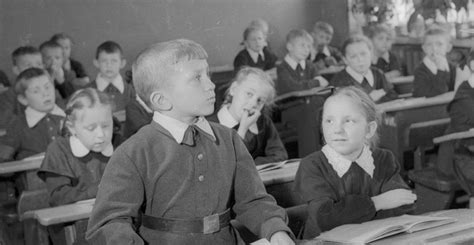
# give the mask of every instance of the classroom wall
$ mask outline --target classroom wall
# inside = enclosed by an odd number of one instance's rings
[[[270,45],[281,58],[284,54],[284,41],[286,33],[293,28],[301,28],[310,29],[315,21],[323,20],[333,24],[335,28],[334,44],[339,46],[348,31],[347,0],[80,0],[0,0],[0,62],[0,68],[11,74],[10,54],[18,46],[27,44],[37,46],[53,34],[59,32],[66,32],[74,38],[73,56],[84,64],[89,74],[95,76],[96,72],[92,64],[96,47],[105,40],[115,40],[123,46],[126,58],[130,64],[139,51],[151,43],[178,38],[189,38],[201,43],[209,54],[209,64],[213,66],[231,64],[236,53],[241,49],[239,45],[243,30],[251,20],[260,17],[267,20],[271,25]]]

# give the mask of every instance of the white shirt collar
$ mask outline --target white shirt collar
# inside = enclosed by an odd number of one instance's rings
[[[99,91],[103,91],[111,84],[115,87],[123,94],[124,92],[124,83],[123,79],[121,75],[117,75],[112,82],[110,82],[104,78],[99,74],[98,73],[96,80],[97,88]]]
[[[74,136],[70,136],[69,141],[72,153],[75,157],[83,157],[87,155],[90,151],[78,138]],[[112,144],[110,141],[109,143],[106,147],[101,153],[103,155],[109,158],[112,154],[114,149]]]
[[[232,128],[239,124],[240,123],[236,120],[235,119],[229,111],[226,105],[223,105],[219,111],[218,110],[217,116],[219,123],[229,128]],[[254,123],[249,127],[249,131],[256,135],[258,134],[258,128],[256,123]]]
[[[351,161],[345,158],[338,153],[331,147],[327,143],[322,149],[323,154],[325,155],[329,163],[333,168],[336,172],[338,176],[342,178],[346,174],[350,167],[352,163]],[[365,145],[363,149],[361,155],[355,161],[369,176],[373,178],[374,168],[375,170],[374,160],[372,156],[372,152],[369,146]]]
[[[298,62],[296,61],[287,54],[284,59],[290,66],[293,70],[296,70],[296,68],[298,64]],[[305,60],[303,60],[300,62],[299,63],[303,70],[305,69],[306,65],[306,64]]]
[[[153,110],[147,106],[145,102],[137,95],[136,94],[136,99],[139,104],[144,108],[146,112],[151,113],[153,113]]]
[[[262,60],[265,60],[264,53],[263,55],[263,50],[259,52],[256,52],[248,48],[246,49],[254,62],[255,63],[259,62],[258,61],[258,55],[260,54],[262,58]]]
[[[361,84],[364,78],[365,77],[370,85],[373,87],[374,85],[374,77],[371,69],[369,69],[367,73],[363,75],[359,73],[353,69],[349,66],[346,66],[346,72],[358,82]]]
[[[443,57],[443,63],[446,64],[442,67],[437,67],[437,65],[432,60],[427,57],[424,57],[423,60],[423,62],[428,69],[435,75],[437,74],[437,70],[448,71],[449,71],[449,66],[446,58]]]
[[[25,110],[25,115],[27,123],[29,128],[32,128],[37,125],[37,123],[45,117],[48,113],[46,113],[35,110],[28,106]],[[53,109],[49,114],[65,117],[66,116],[64,111],[56,105],[55,105]]]
[[[473,87],[474,89],[474,74],[473,74],[469,77],[468,82],[472,89]]]
[[[153,116],[153,120],[167,130],[171,134],[178,144],[181,144],[183,140],[185,132],[189,125],[183,122],[176,119],[155,111]],[[211,136],[212,136],[213,140],[217,140],[210,125],[208,121],[203,117],[199,117],[194,124],[196,126]]]
[[[325,48],[323,48],[321,53],[325,54],[327,57],[330,57],[331,55],[330,51],[327,45],[325,46],[323,47]]]

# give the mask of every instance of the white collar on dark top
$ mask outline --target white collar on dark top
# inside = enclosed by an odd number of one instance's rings
[[[35,110],[28,106],[25,110],[25,115],[27,123],[29,128],[32,128],[37,125],[37,123],[45,117],[49,113],[40,112],[36,110]],[[66,116],[64,111],[56,105],[55,105],[53,109],[49,114],[65,117]]]
[[[246,49],[254,62],[255,63],[259,62],[258,61],[258,55],[260,54],[262,58],[262,60],[265,60],[265,57],[263,53],[263,50],[259,52],[256,52],[248,48]]]
[[[72,153],[75,157],[83,157],[87,155],[90,151],[77,137],[73,136],[69,137],[69,141]],[[109,142],[109,143],[106,147],[101,153],[103,155],[107,157],[111,156],[114,150],[114,148],[111,142]]]
[[[322,49],[322,53],[321,51],[320,53],[324,54],[328,57],[332,56],[331,55],[330,51],[327,45]]]
[[[290,66],[293,70],[296,70],[297,65],[300,64],[301,68],[304,70],[306,67],[306,61],[304,60],[300,61],[299,63],[292,58],[287,54],[284,59]]]
[[[331,147],[327,143],[322,149],[323,154],[325,155],[329,163],[333,168],[336,172],[338,176],[342,178],[346,174],[350,167],[352,163],[351,161],[345,158],[337,152]],[[374,169],[375,169],[374,161],[370,147],[366,145],[363,149],[361,155],[354,162],[360,166],[369,176],[373,178]]]
[[[428,69],[434,74],[436,75],[438,70],[444,71],[448,71],[449,73],[449,66],[446,58],[444,58],[443,63],[446,64],[442,67],[437,67],[437,65],[432,60],[427,57],[424,57],[423,60],[423,62]]]
[[[373,87],[374,85],[374,77],[371,69],[369,69],[367,73],[363,75],[357,72],[349,66],[346,66],[346,72],[358,82],[361,84],[364,78],[365,77],[370,85],[371,86]]]
[[[239,124],[239,123],[232,115],[229,111],[226,105],[223,105],[219,111],[218,110],[217,116],[219,123],[229,128],[232,128]],[[249,126],[249,131],[256,135],[258,134],[258,128],[256,122]]]
[[[163,114],[159,112],[155,111],[153,116],[153,120],[167,130],[171,134],[178,144],[182,143],[185,133],[189,125],[183,122],[176,119]],[[196,122],[193,124],[213,138],[215,142],[216,138],[210,125],[208,121],[203,117],[198,117]]]
[[[117,75],[111,82],[104,78],[99,74],[98,74],[96,79],[97,89],[102,92],[111,84],[116,88],[118,89],[121,94],[125,93],[124,92],[125,87],[123,79],[121,75]]]

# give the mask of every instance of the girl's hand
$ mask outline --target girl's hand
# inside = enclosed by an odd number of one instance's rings
[[[64,62],[63,67],[66,71],[70,71],[71,69],[71,64],[70,59],[68,59]]]
[[[433,58],[433,60],[439,70],[448,71],[449,71],[449,66],[446,57],[445,57],[441,55],[434,55]]]
[[[411,204],[415,202],[417,198],[416,194],[412,193],[412,191],[411,190],[401,189],[397,189],[389,191],[388,191],[379,195],[375,196],[371,198],[374,204],[376,211],[390,209],[399,207],[403,205]]]
[[[373,101],[377,101],[381,98],[386,95],[386,92],[382,89],[377,89],[379,90],[374,90],[371,92],[370,92],[369,96],[371,97]]]
[[[286,232],[282,231],[277,231],[279,232],[274,233],[271,238],[270,240],[270,244],[275,245],[292,245],[296,244],[294,242],[289,236]]]
[[[244,111],[242,114],[238,130],[238,134],[242,137],[240,138],[245,138],[245,135],[249,128],[252,124],[256,123],[261,114],[261,108],[257,109],[259,110],[252,110],[244,109]]]

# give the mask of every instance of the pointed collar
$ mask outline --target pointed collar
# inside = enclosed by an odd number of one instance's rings
[[[136,96],[136,100],[145,110],[147,112],[151,114],[153,113],[153,110],[147,106],[143,100],[137,95]]]
[[[474,74],[473,74],[469,77],[468,81],[468,85],[469,84],[471,88],[474,88]]]
[[[331,147],[327,143],[322,149],[323,154],[325,155],[329,163],[333,168],[336,172],[338,176],[342,178],[346,174],[350,167],[352,163],[351,161],[345,158],[338,153]],[[373,178],[374,168],[375,170],[374,160],[372,156],[372,152],[367,144],[363,149],[361,154],[358,159],[355,160],[355,163],[359,165],[369,176]]]
[[[296,70],[296,68],[298,64],[298,62],[296,61],[287,54],[284,59],[293,70]],[[306,62],[307,61],[303,60],[299,62],[300,65],[303,70],[306,68]]]
[[[123,79],[121,75],[117,75],[114,79],[114,80],[110,82],[104,78],[99,74],[98,74],[96,79],[97,89],[102,92],[111,84],[116,88],[123,94],[124,92],[124,83]]]
[[[183,140],[185,132],[189,125],[176,119],[163,114],[159,112],[155,111],[153,117],[153,121],[159,124],[171,134],[178,144],[181,144]],[[203,117],[199,117],[194,124],[196,126],[204,132],[207,137],[214,141],[217,140],[208,121]]]
[[[374,77],[371,69],[369,68],[368,72],[363,75],[359,73],[353,69],[349,66],[346,67],[346,72],[352,77],[359,83],[363,83],[362,82],[364,78],[365,77],[370,85],[373,87],[374,85]]]
[[[217,116],[219,123],[229,128],[233,128],[240,123],[236,120],[235,119],[229,111],[227,105],[223,105],[219,111],[218,110]],[[249,126],[249,131],[256,135],[258,134],[258,128],[256,122]]]
[[[423,60],[423,62],[428,69],[435,75],[436,75],[438,70],[447,71],[449,71],[449,66],[446,58],[444,58],[443,63],[446,64],[442,67],[437,67],[437,65],[432,60],[427,57],[424,57]]]
[[[260,54],[262,58],[262,60],[265,60],[265,57],[263,53],[263,50],[259,52],[256,52],[248,48],[246,49],[250,56],[254,62],[255,63],[259,62],[258,61],[258,55]]]
[[[90,151],[77,137],[73,136],[69,137],[69,141],[72,153],[74,156],[80,158],[86,156]],[[114,149],[112,144],[111,141],[101,153],[103,155],[109,158],[112,154]]]
[[[332,56],[331,55],[330,51],[327,45],[325,45],[322,50],[323,51],[318,52],[324,54],[328,57]]]
[[[386,52],[380,56],[376,57],[375,56],[375,61],[374,59],[372,64],[374,64],[374,65],[378,63],[379,59],[380,60],[386,61],[384,62],[388,64],[390,61],[390,53],[388,52]]]
[[[35,110],[28,106],[25,110],[25,115],[27,123],[29,128],[32,128],[37,125],[37,123],[45,117],[49,113],[40,112],[36,110]],[[53,109],[49,114],[64,117],[66,116],[64,111],[56,105],[55,105]]]

